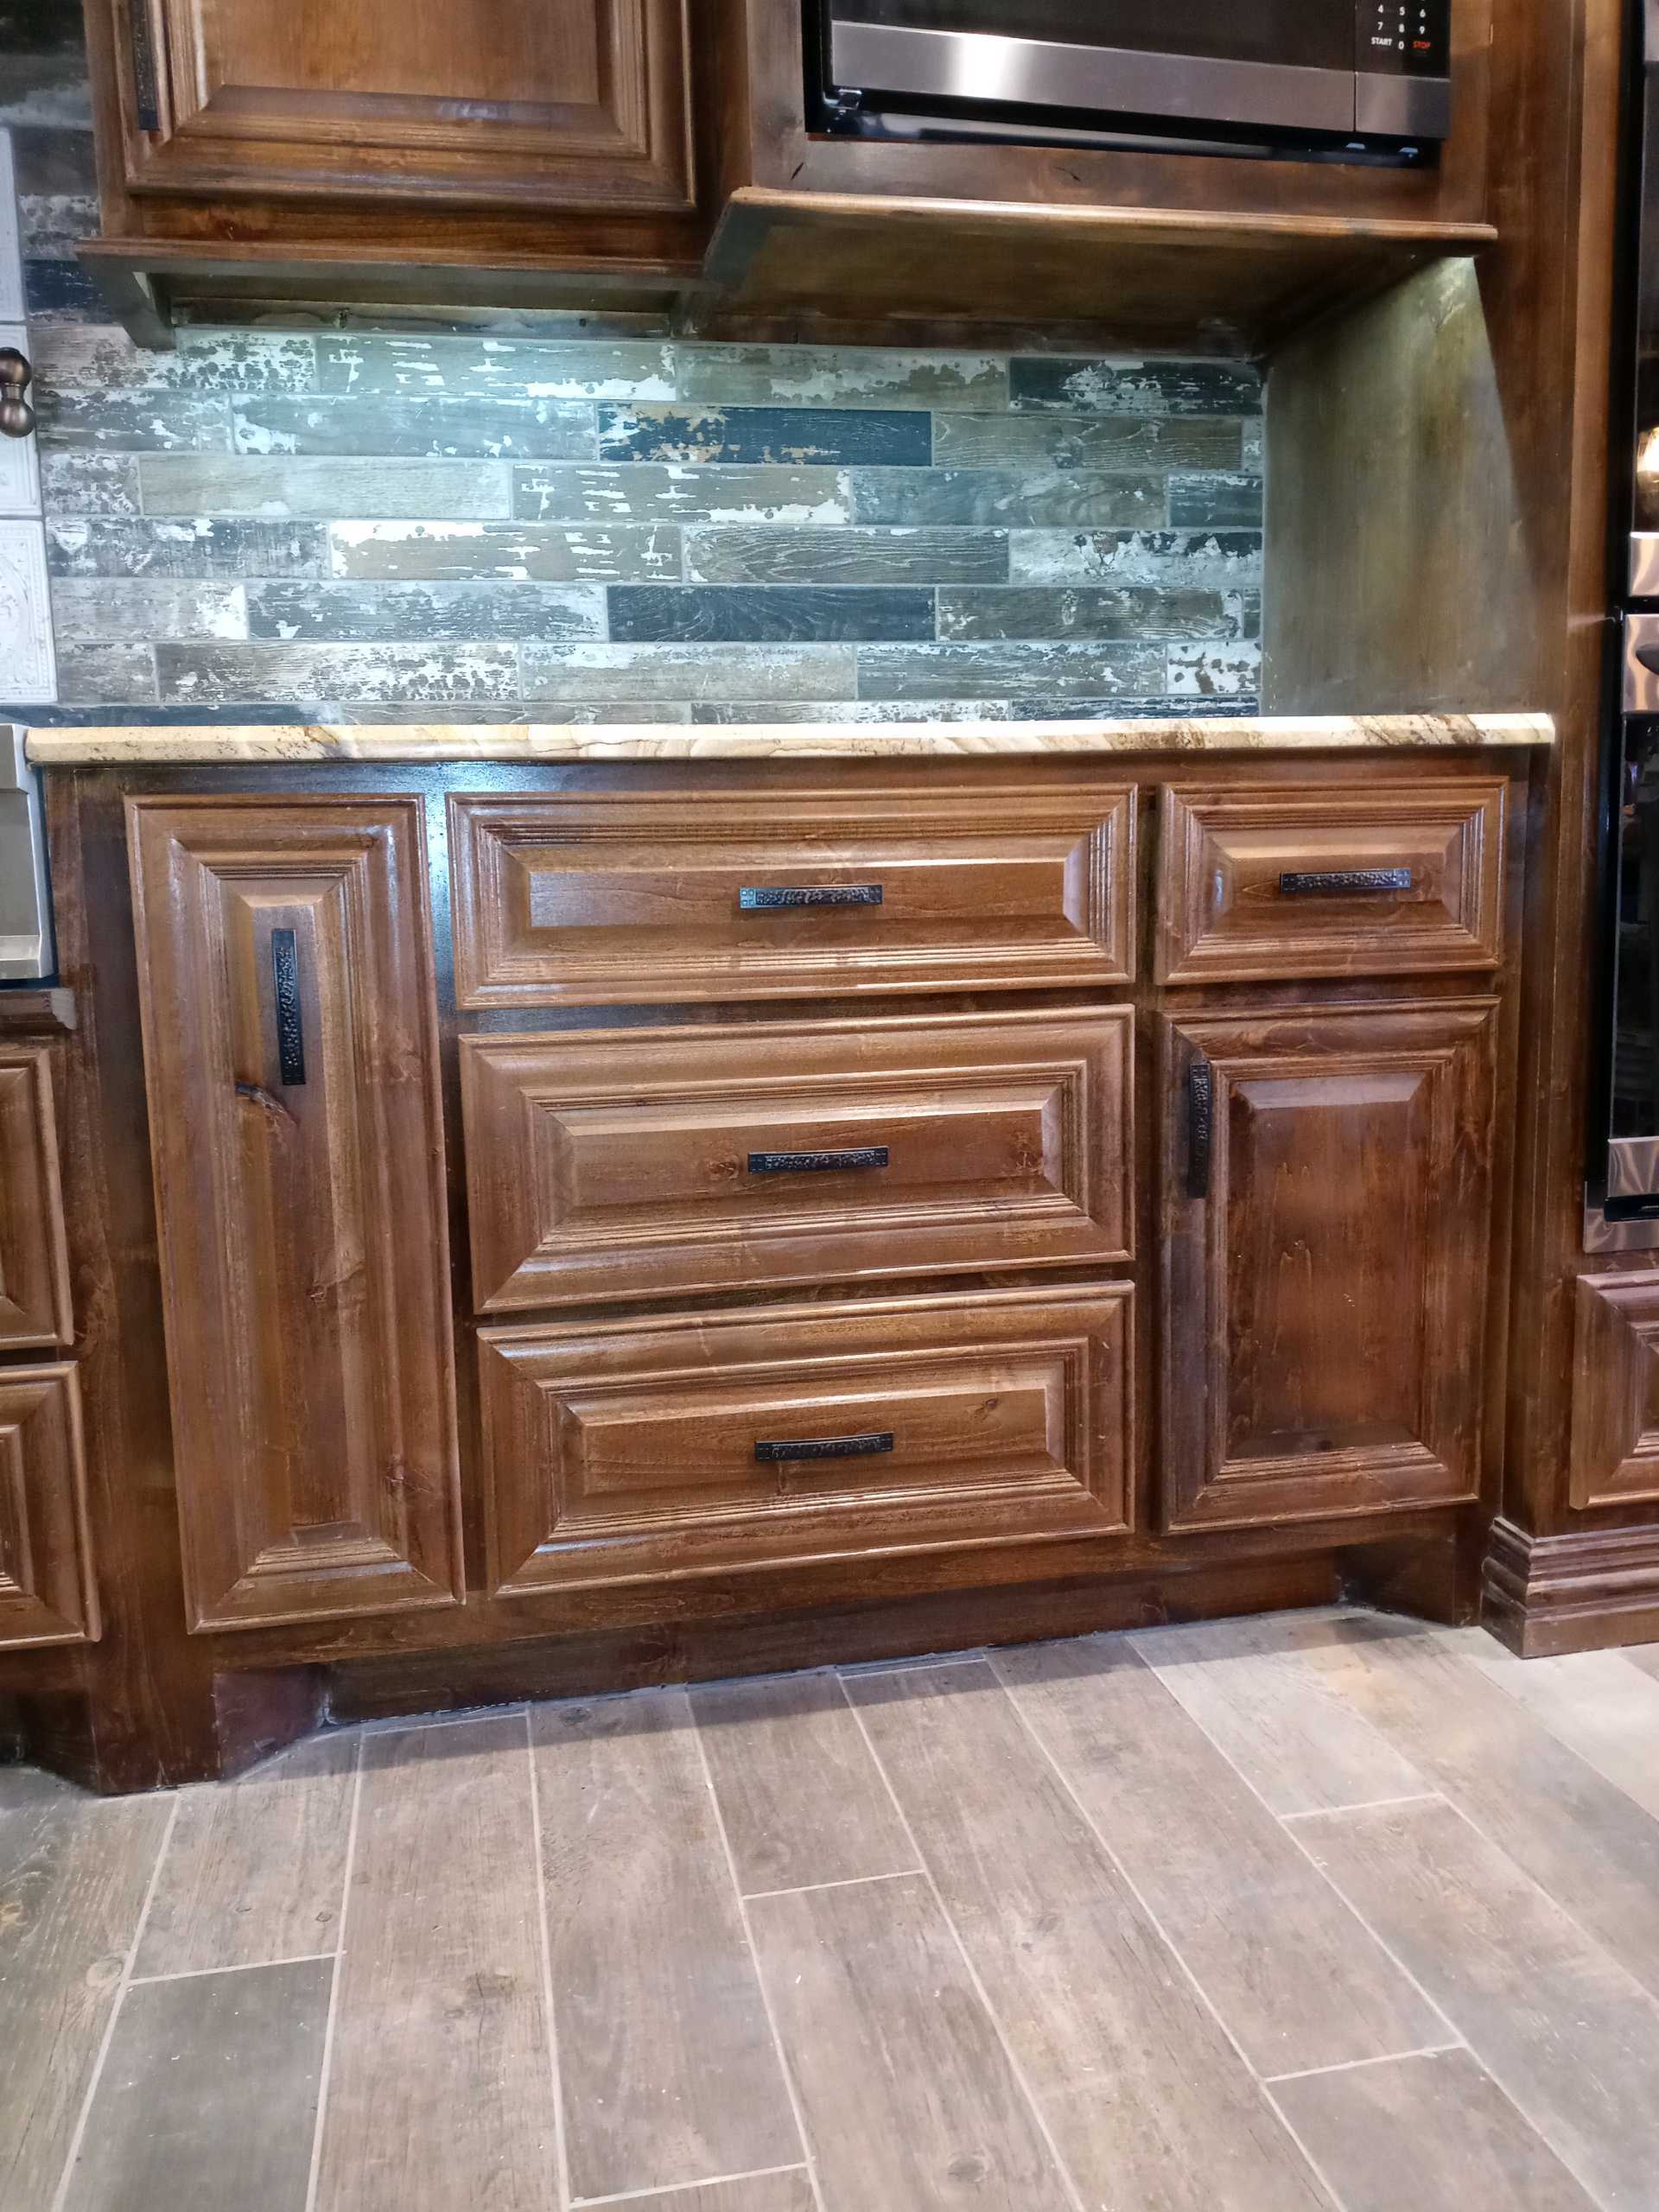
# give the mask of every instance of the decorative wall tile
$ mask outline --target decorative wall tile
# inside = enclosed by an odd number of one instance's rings
[[[1230,588],[1255,587],[1261,582],[1262,542],[1259,531],[1137,531],[1085,530],[1015,532],[1009,542],[1010,573],[1014,582],[1031,584],[1107,583],[1163,585],[1167,588]]]
[[[859,469],[846,473],[854,518],[864,524],[1035,527],[1059,525],[1156,527],[1166,519],[1164,478],[1081,470],[946,469]]]
[[[48,512],[58,516],[93,515],[136,516],[141,512],[137,458],[127,454],[67,450],[53,447],[40,453],[43,505]]]
[[[273,642],[424,642],[602,639],[607,635],[605,591],[596,585],[550,586],[523,582],[359,583],[257,582],[247,585],[247,636]]]
[[[323,572],[325,535],[321,524],[203,518],[162,519],[98,517],[48,522],[48,556],[54,575],[144,575],[239,578],[318,575]]]
[[[53,618],[60,647],[88,642],[138,642],[162,639],[245,639],[248,635],[247,587],[241,585],[158,579],[70,578],[54,578],[51,594]]]
[[[834,526],[853,518],[844,474],[833,468],[751,465],[711,466],[639,463],[604,467],[528,466],[514,468],[513,512],[525,519],[627,523],[677,522]]]
[[[1006,700],[972,698],[924,701],[861,700],[766,702],[758,713],[754,701],[696,703],[690,709],[690,718],[696,725],[739,727],[756,721],[800,724],[871,725],[995,721],[1011,720],[1011,703]]]
[[[830,465],[928,465],[932,456],[931,418],[925,412],[836,408],[606,406],[598,409],[599,457],[603,461],[691,464]]]
[[[15,705],[51,702],[55,696],[54,669],[42,524],[35,518],[0,520],[0,697]]]
[[[499,460],[593,460],[597,453],[594,408],[585,401],[327,397],[277,391],[240,397],[233,404],[232,430],[235,452],[252,455],[317,454],[454,457]]]
[[[689,581],[712,583],[870,585],[1006,582],[1010,543],[1007,532],[991,530],[839,528],[825,529],[692,527],[685,531],[684,571]]]
[[[0,439],[0,516],[24,516],[40,517],[41,499],[38,438]],[[27,353],[27,334],[23,324],[0,324],[0,346],[12,346]]]
[[[1243,527],[1260,529],[1262,522],[1264,486],[1260,476],[1243,474],[1208,474],[1200,475],[1173,475],[1169,480],[1169,520],[1175,528]]]
[[[1165,682],[1166,658],[1163,647],[1154,643],[1085,645],[1054,643],[859,647],[857,696],[865,699],[914,699],[984,696],[1012,697],[1022,694],[1109,697],[1119,692],[1138,696],[1158,691]]]
[[[840,645],[612,645],[557,648],[528,645],[521,651],[525,698],[575,701],[614,697],[745,700],[830,699],[855,696],[855,648]]]
[[[1175,468],[1236,469],[1242,465],[1243,426],[1236,418],[1205,417],[1012,414],[942,415],[934,424],[934,463],[945,466],[1071,469],[1089,467],[1128,472]]]
[[[675,348],[676,396],[682,401],[708,401],[729,406],[753,405],[919,407],[932,410],[1007,408],[1008,391],[1008,365],[1002,357],[967,353],[926,353],[875,348],[687,344]]]
[[[1261,375],[1250,364],[1230,360],[1177,360],[1021,356],[1010,363],[1011,398],[1014,408],[1122,414],[1245,415],[1261,411]]]
[[[25,318],[35,327],[63,321],[84,321],[104,311],[102,296],[93,279],[77,262],[52,257],[25,256],[22,265]]]
[[[141,458],[140,478],[144,510],[150,515],[244,514],[327,518],[344,515],[370,518],[420,516],[440,519],[486,519],[507,516],[511,512],[508,471],[503,464],[466,461],[158,454]]]
[[[228,453],[231,445],[229,410],[223,398],[187,397],[174,391],[135,394],[105,392],[67,397],[44,376],[41,378],[40,431],[41,444],[62,450],[103,451],[124,454],[184,452]]]
[[[578,340],[550,342],[470,337],[345,334],[323,336],[318,340],[319,387],[324,392],[400,396],[441,395],[465,398],[582,398],[645,401],[675,399],[672,351],[666,343]]]
[[[934,594],[926,589],[854,589],[777,587],[710,588],[668,587],[613,587],[608,594],[610,636],[616,641],[769,640],[931,640],[935,627]]]
[[[60,646],[58,655],[60,683],[64,696],[81,702],[118,706],[153,703],[156,701],[156,648],[148,643],[67,641]]]
[[[99,207],[96,194],[30,194],[20,188],[18,197],[20,237],[24,254],[29,258],[73,259],[79,241],[98,233],[99,224]]]
[[[679,532],[664,527],[569,527],[556,524],[401,522],[334,524],[328,531],[330,569],[335,577],[362,580],[459,581],[497,578],[536,582],[654,581],[678,577],[681,569]]]
[[[359,702],[429,702],[457,704],[513,698],[518,693],[518,659],[512,647],[477,644],[454,645],[200,645],[162,643],[156,648],[161,697],[167,702],[289,696],[297,703],[335,700]]]
[[[0,127],[0,322],[16,326],[24,321],[24,292],[14,162],[10,131]]]
[[[1218,641],[1210,644],[1173,647],[1166,656],[1165,689],[1167,696],[1182,699],[1214,695],[1250,696],[1260,690],[1261,647],[1254,643]]]
[[[1212,591],[1161,591],[1147,588],[1046,589],[1014,588],[998,589],[944,589],[938,594],[938,627],[941,640],[1096,639],[1118,641],[1166,637],[1214,639],[1242,630],[1242,599]]]

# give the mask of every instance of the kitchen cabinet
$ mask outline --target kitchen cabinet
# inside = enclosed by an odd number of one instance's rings
[[[419,802],[405,798],[334,801],[296,797],[268,801],[205,798],[134,802],[130,827],[145,1054],[187,1596],[193,1629],[225,1628],[451,1605],[461,1594],[453,1366],[431,948]]]
[[[1494,1002],[1483,1000],[1266,1009],[1170,1016],[1163,1037],[1163,1419],[1166,1523],[1173,1529],[1257,1527],[1471,1498],[1478,1489],[1491,1188]]]
[[[0,1043],[0,1352],[69,1344],[73,1334],[67,1254],[57,1147],[51,1050],[48,1046]]]
[[[0,1651],[78,1643],[97,1638],[99,1621],[87,1525],[86,1471],[77,1368],[72,1361],[0,1368]]]

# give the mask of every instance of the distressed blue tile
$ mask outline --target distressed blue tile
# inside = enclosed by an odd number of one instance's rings
[[[678,399],[732,407],[754,405],[1003,409],[1008,395],[1007,365],[1001,356],[952,352],[926,353],[880,348],[686,343],[673,349]]]
[[[1262,656],[1259,645],[1249,640],[1217,640],[1170,647],[1166,658],[1166,688],[1172,696],[1183,699],[1196,696],[1255,695],[1260,689]]]
[[[1248,362],[1225,359],[1136,359],[1046,356],[1016,356],[1010,363],[1010,395],[1014,409],[1046,409],[1075,412],[1149,415],[1159,414],[1243,416],[1260,411],[1262,384],[1258,371]]]
[[[1022,467],[1032,470],[1092,468],[1119,472],[1149,473],[1176,468],[1237,468],[1242,463],[1243,427],[1238,418],[1003,413],[943,415],[935,423],[933,457],[936,464],[964,467]]]
[[[1122,585],[1148,584],[1167,588],[1243,588],[1260,585],[1263,541],[1260,531],[1116,531],[1084,529],[1015,532],[1010,540],[1010,572],[1014,582],[1036,585],[1099,584]]]
[[[234,448],[238,454],[452,457],[502,460],[593,460],[596,450],[594,410],[588,401],[365,397],[275,393],[247,396],[234,403]]]
[[[612,645],[559,647],[527,645],[523,648],[524,695],[529,699],[578,702],[609,699],[753,700],[762,704],[778,700],[855,696],[855,648],[844,645]]]
[[[1219,474],[1173,474],[1168,482],[1170,525],[1178,529],[1205,529],[1262,528],[1264,488],[1261,476],[1238,473]]]
[[[245,639],[249,632],[245,588],[240,584],[166,578],[58,577],[52,580],[51,594],[54,626],[58,643],[116,642],[147,643],[164,639]]]
[[[35,340],[33,357],[41,388],[60,394],[66,402],[95,403],[105,396],[170,392],[201,397],[263,390],[306,390],[315,377],[315,349],[311,338],[266,333],[237,334],[197,328],[179,332],[177,350],[157,353],[136,347],[119,327],[101,323],[42,330]]]
[[[426,583],[255,582],[247,586],[247,633],[254,639],[285,642],[402,643],[580,639],[603,639],[607,634],[605,593],[598,585],[554,586],[489,582]]]
[[[840,525],[851,518],[842,474],[836,469],[760,465],[709,466],[640,463],[607,466],[524,465],[514,468],[513,512],[526,520],[645,524],[652,522],[754,524],[818,527]]]
[[[1235,697],[1173,697],[1162,692],[1143,698],[1109,697],[1073,698],[1047,696],[1015,698],[1011,703],[1010,718],[1020,722],[1069,720],[1142,720],[1233,718],[1252,716],[1259,712],[1259,702],[1244,694]]]
[[[1243,612],[1215,591],[1164,591],[1142,587],[1048,588],[1013,588],[942,590],[938,600],[938,634],[942,640],[1098,639],[1114,641],[1154,638],[1213,638],[1240,627]]]
[[[460,461],[157,454],[141,458],[140,476],[144,508],[148,514],[288,515],[313,518],[470,519],[503,518],[510,513],[508,471],[503,463]]]
[[[600,406],[599,455],[601,461],[692,464],[743,464],[785,466],[927,465],[931,456],[931,421],[926,412],[830,408]]]
[[[138,515],[140,504],[137,461],[129,455],[68,451],[54,448],[42,449],[40,455],[42,505],[46,512],[57,518],[83,515]]]
[[[1005,721],[1012,718],[1009,701],[976,698],[965,700],[766,702],[758,707],[754,702],[697,703],[691,708],[691,721],[700,725],[734,727],[760,721],[796,725],[880,726],[886,724],[929,725]]]
[[[318,340],[318,387],[327,393],[451,397],[455,398],[664,400],[676,398],[671,349],[665,342],[588,339],[547,341],[478,336],[379,335],[353,333],[324,335]]]
[[[153,648],[148,643],[67,642],[59,645],[55,657],[59,699],[67,703],[121,705],[130,702],[153,702],[157,697],[156,658]]]
[[[923,640],[934,637],[934,596],[929,590],[788,588],[677,588],[613,587],[609,592],[610,635],[614,641]]]
[[[1158,690],[1165,682],[1165,648],[1157,643],[1076,645],[1059,642],[858,647],[858,696],[863,699],[910,699],[986,696],[1009,698],[1022,695],[1109,696],[1116,692],[1139,696]]]
[[[109,311],[94,282],[76,261],[33,256],[25,257],[22,264],[23,291],[27,319],[33,324],[59,321],[104,321]]]
[[[291,696],[297,702],[334,699],[391,703],[426,701],[450,705],[512,698],[518,695],[518,662],[515,648],[498,645],[194,645],[162,643],[156,648],[161,698],[168,702]]]
[[[1074,524],[1094,527],[1160,526],[1166,517],[1165,481],[1161,476],[1116,474],[1103,472],[932,467],[864,469],[848,471],[845,480],[851,497],[853,518],[862,524],[1033,527]]]
[[[249,576],[286,577],[316,575],[322,572],[326,541],[319,524],[201,518],[164,519],[99,518],[48,521],[48,568],[54,575],[137,575],[240,578]]]
[[[138,394],[109,393],[67,397],[54,386],[42,385],[38,412],[42,448],[124,454],[189,452],[229,453],[231,421],[225,401],[168,391]]]
[[[685,569],[688,580],[716,584],[903,585],[1006,582],[1008,574],[1009,539],[1003,531],[965,529],[794,528],[772,526],[748,528],[693,527],[685,532]]]
[[[331,524],[328,534],[330,569],[336,577],[353,580],[429,582],[506,580],[550,583],[677,580],[682,569],[679,532],[671,527],[576,526],[532,523],[347,522]]]

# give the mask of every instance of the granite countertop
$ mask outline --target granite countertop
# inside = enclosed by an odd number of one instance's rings
[[[726,726],[416,723],[406,724],[30,728],[27,740],[28,758],[43,766],[450,761],[526,762],[940,757],[1446,750],[1546,746],[1555,739],[1553,721],[1542,714],[1436,714],[1319,717],[1201,717],[1159,720]]]

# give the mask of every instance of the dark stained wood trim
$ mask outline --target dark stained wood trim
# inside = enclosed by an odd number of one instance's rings
[[[78,1027],[79,1015],[75,992],[62,987],[10,987],[0,988],[0,1039],[44,1036],[72,1033]]]
[[[1510,1649],[1528,1658],[1659,1641],[1659,1523],[1608,1529],[1584,1528],[1562,1535],[1533,1536],[1506,1519],[1494,1523],[1484,1568],[1482,1620]]]

